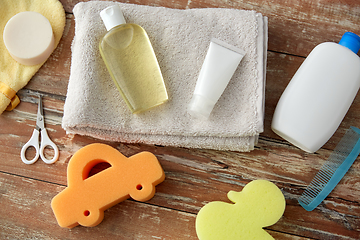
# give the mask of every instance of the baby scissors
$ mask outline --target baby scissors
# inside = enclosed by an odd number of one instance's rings
[[[22,161],[26,164],[32,164],[38,160],[40,154],[40,158],[46,163],[49,164],[53,163],[58,159],[59,155],[59,151],[57,146],[50,139],[47,133],[44,123],[43,107],[42,102],[42,98],[43,97],[39,96],[38,110],[37,115],[36,126],[30,139],[22,148],[21,151],[21,157]],[[44,150],[46,146],[50,146],[54,151],[54,157],[50,160],[46,159],[44,155]],[[28,160],[25,156],[25,154],[26,150],[30,147],[34,147],[36,151],[36,155],[32,160]],[[39,134],[41,137],[41,141],[39,145],[39,142]]]

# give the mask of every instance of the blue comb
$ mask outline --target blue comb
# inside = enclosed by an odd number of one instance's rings
[[[298,200],[298,201],[303,208],[308,211],[312,211],[314,209],[322,202],[341,180],[356,159],[360,152],[360,129],[354,127],[350,127],[345,134],[325,163],[306,189]]]

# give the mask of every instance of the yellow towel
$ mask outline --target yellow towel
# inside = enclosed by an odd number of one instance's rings
[[[8,110],[16,106],[18,98],[15,93],[25,86],[42,65],[44,63],[32,66],[27,66],[19,64],[11,57],[4,44],[3,37],[3,31],[6,24],[10,18],[20,12],[28,11],[32,11],[40,13],[48,19],[52,27],[55,40],[55,49],[58,44],[62,36],[65,25],[65,12],[61,3],[57,0],[0,0],[0,17],[1,15],[0,24],[1,33],[0,48],[0,114],[9,106]]]

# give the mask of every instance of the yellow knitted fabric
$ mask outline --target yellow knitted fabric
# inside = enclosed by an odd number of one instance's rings
[[[44,63],[32,66],[27,66],[20,64],[14,60],[8,52],[4,44],[3,37],[3,31],[5,26],[9,19],[18,13],[26,11],[30,11],[39,12],[49,20],[53,30],[55,41],[55,49],[58,44],[62,36],[64,30],[66,18],[65,16],[65,12],[61,3],[57,0],[0,0],[0,29],[1,33],[0,48],[0,81],[2,86],[6,86],[12,90],[16,92],[25,86],[42,65]],[[0,114],[7,108],[11,101],[10,100],[6,93],[0,92]]]

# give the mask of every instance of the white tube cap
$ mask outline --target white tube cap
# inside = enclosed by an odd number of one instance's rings
[[[121,10],[119,5],[114,5],[109,7],[108,7],[101,11],[100,14],[100,15],[105,26],[107,30],[108,31],[117,26],[126,23],[126,21]]]
[[[195,117],[207,119],[210,115],[216,102],[212,101],[209,99],[203,96],[194,94],[191,101],[189,105],[189,109],[188,110],[189,114]]]
[[[12,58],[21,64],[26,65],[36,65],[45,61],[51,54],[55,46],[54,37],[52,27],[48,19],[38,12],[27,11],[25,12],[21,12],[13,16],[7,23],[4,29],[3,36],[4,43]]]

